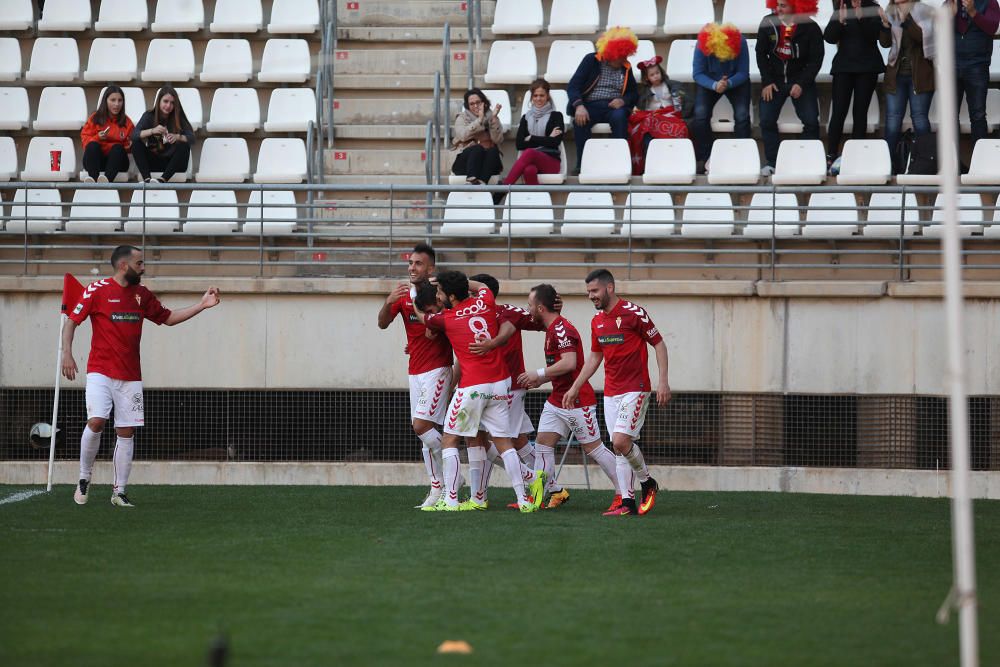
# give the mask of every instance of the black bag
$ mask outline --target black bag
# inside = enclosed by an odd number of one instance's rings
[[[906,174],[933,175],[938,174],[937,149],[936,135],[930,133],[917,136],[913,139],[909,149],[909,160],[906,170]]]

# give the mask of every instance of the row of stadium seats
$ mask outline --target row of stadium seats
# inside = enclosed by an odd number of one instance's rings
[[[305,39],[268,39],[265,44],[259,68],[255,73],[250,43],[247,39],[210,39],[202,57],[196,61],[193,45],[189,39],[161,38],[150,40],[143,67],[140,71],[134,40],[127,38],[97,38],[91,43],[87,68],[83,71],[82,80],[101,82],[129,82],[138,78],[144,81],[161,82],[189,81],[196,76],[196,62],[202,63],[196,77],[203,82],[247,83],[256,76],[257,81],[269,83],[302,83],[310,78],[312,69],[309,45]],[[23,74],[25,81],[52,82],[69,82],[81,80],[80,57],[77,41],[71,37],[42,37],[33,41],[30,64]],[[20,39],[0,37],[0,81],[17,81],[22,75]]]
[[[91,0],[46,0],[40,17],[36,25],[33,0],[4,0],[0,6],[0,30],[25,30],[34,27],[39,31],[71,32],[92,29],[101,32],[135,32],[150,29],[154,32],[171,33],[198,32],[206,27],[204,4],[200,0],[157,0],[153,21],[150,26],[148,6],[146,0],[101,0],[96,23],[92,18]],[[266,31],[273,34],[287,34],[312,33],[318,29],[320,20],[318,0],[273,0]],[[206,26],[211,32],[226,33],[254,33],[265,27],[262,2],[258,0],[215,0],[214,20]]]

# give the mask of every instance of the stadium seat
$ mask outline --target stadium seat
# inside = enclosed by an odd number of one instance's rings
[[[189,159],[187,168],[185,172],[176,172],[169,180],[170,183],[183,183],[193,179],[193,164],[194,160]],[[162,172],[151,171],[151,176],[162,180]]]
[[[125,233],[154,235],[175,232],[179,229],[180,209],[176,190],[164,188],[148,188],[133,191],[126,221],[124,227]]]
[[[550,95],[554,109],[563,114],[564,120],[564,132],[568,132],[572,126],[572,117],[567,113],[568,103],[568,92],[564,89],[550,89]],[[525,91],[522,101],[520,115],[522,116],[527,112],[530,105],[530,91]],[[492,101],[493,97],[490,94],[491,91],[484,91]],[[518,116],[518,124],[520,121],[520,116]]]
[[[263,12],[260,0],[216,0],[213,20],[210,24],[209,29],[211,33],[255,33],[263,27]]]
[[[191,192],[186,214],[186,219],[182,229],[184,234],[217,235],[230,234],[238,230],[238,210],[235,192],[231,190],[196,190]]]
[[[24,87],[0,87],[0,130],[18,130],[27,128],[29,124],[30,112],[27,91]]]
[[[258,80],[262,82],[304,83],[311,77],[311,61],[308,43],[303,39],[289,39],[275,38],[266,41],[261,61],[261,66],[257,76]]]
[[[962,237],[968,237],[975,233],[982,233],[983,229],[984,214],[981,196],[976,193],[960,193],[959,198],[959,230]],[[931,223],[937,223],[923,227],[922,233],[923,237],[941,238],[944,232],[942,204],[943,194],[938,194],[935,200]]]
[[[267,117],[264,127],[265,132],[307,132],[309,121],[316,122],[316,102],[314,89],[308,88],[281,88],[272,91],[268,106]]]
[[[873,193],[866,208],[867,214],[867,221],[862,230],[863,236],[878,238],[899,238],[901,230],[904,236],[913,236],[919,228],[919,213],[916,197],[913,193],[907,193],[905,199],[905,209],[902,204],[903,200],[902,193]],[[901,223],[913,223],[903,224],[901,229]]]
[[[802,230],[803,237],[831,239],[853,236],[858,230],[859,214],[857,201],[854,194],[841,192],[837,193],[817,192],[810,195],[806,217],[806,223]]]
[[[711,126],[714,133],[735,133],[735,116],[733,108],[728,98],[724,96],[721,96],[713,109],[713,113],[711,121]],[[749,108],[751,125],[752,127],[755,119],[755,105],[751,104]]]
[[[845,142],[842,150],[840,171],[836,182],[841,185],[881,185],[890,181],[892,173],[892,163],[887,143],[882,139],[852,139]]]
[[[101,0],[98,18],[94,25],[95,30],[101,32],[132,32],[143,31],[148,27],[149,19],[147,3],[133,0]]]
[[[615,213],[612,194],[605,192],[571,192],[567,196],[563,217],[563,224],[561,228],[561,234],[568,237],[589,238],[613,235],[615,227]]]
[[[89,56],[87,68],[84,73],[84,81],[99,81],[126,82],[134,80],[138,74],[138,64],[135,44],[132,39],[124,38],[98,38],[93,41]]]
[[[86,30],[91,27],[92,17],[90,0],[46,0],[39,20],[36,27],[38,31],[59,32],[73,32]]]
[[[782,107],[777,123],[779,133],[784,134],[801,134],[805,129],[795,110],[792,99],[788,97]]]
[[[541,32],[543,25],[543,13],[541,0],[497,0],[494,11],[494,16],[491,30],[494,35],[506,35],[510,34],[523,35],[533,35]]]
[[[78,167],[73,139],[66,137],[34,137],[29,141],[25,162],[25,167],[21,174],[21,179],[25,181],[69,181],[77,171]],[[60,152],[58,169],[54,169],[57,165],[53,163],[52,154],[55,150]]]
[[[511,105],[508,92],[504,89],[490,89],[482,91],[490,102],[492,109],[498,102],[501,106],[499,117],[502,129],[505,134],[510,130],[512,123],[512,118]]]
[[[998,202],[994,212],[993,223],[984,229],[983,233],[984,237],[995,239],[1000,238],[1000,202]]]
[[[778,153],[775,172],[772,178],[773,185],[817,185],[825,182],[827,175],[825,148],[820,140],[783,140],[780,145]]]
[[[554,40],[551,45],[549,52],[546,71],[543,77],[551,84],[567,84],[575,72],[584,56],[595,51],[593,42],[586,40]]]
[[[46,233],[59,230],[63,223],[62,214],[61,197],[59,191],[55,189],[39,188],[31,188],[26,191],[22,189],[17,189],[14,195],[10,212],[10,217],[6,225],[6,231],[13,233]]]
[[[31,29],[34,24],[34,3],[30,0],[4,0],[0,14],[0,31],[18,31]]]
[[[46,87],[40,93],[38,112],[33,123],[33,130],[80,130],[86,122],[89,115],[85,93],[83,87]]]
[[[157,38],[149,42],[145,63],[145,68],[141,76],[142,81],[165,82],[188,81],[194,77],[195,67],[194,51],[191,41],[187,39],[177,39]]]
[[[773,237],[780,238],[797,236],[800,230],[798,204],[796,195],[791,193],[782,193],[758,192],[753,195],[747,212],[747,223],[743,230],[743,237],[769,239]]]
[[[0,182],[4,182],[14,180],[18,174],[18,157],[15,143],[13,138],[8,136],[0,136]]]
[[[880,109],[877,95],[873,95],[867,114],[867,123],[865,132],[871,134],[875,132],[880,125]],[[843,129],[845,134],[852,133],[854,128],[853,115],[853,97],[849,106]],[[832,102],[831,100],[830,111],[832,114]]]
[[[726,0],[723,11],[722,18],[722,23],[734,23],[743,34],[756,34],[764,16],[770,14],[770,10],[766,7],[766,0]]]
[[[818,76],[817,74],[816,83],[828,83],[832,81],[832,75],[831,73],[833,60],[836,55],[838,49],[836,44],[824,43],[824,57]]]
[[[584,150],[579,177],[580,184],[596,184],[629,183],[631,177],[632,165],[627,139],[605,139],[591,138],[584,146]]]
[[[688,83],[693,82],[693,58],[698,41],[690,39],[678,39],[672,41],[666,62],[666,69],[669,79]]]
[[[492,197],[489,192],[474,191],[472,192],[452,192],[448,195],[443,216],[443,222],[440,229],[440,234],[460,237],[489,235],[495,232],[495,214]]]
[[[297,221],[296,201],[294,192],[287,190],[268,190],[264,191],[254,190],[250,194],[246,211],[246,220],[243,226],[243,233],[258,236],[262,235],[266,236],[290,234],[294,231]],[[263,194],[263,206],[260,205]]]
[[[253,182],[258,183],[299,183],[305,180],[307,172],[307,158],[304,140],[295,138],[267,138],[262,141],[258,153],[257,171],[253,174]]]
[[[256,89],[240,87],[241,88],[219,88],[215,90],[212,101],[209,120],[205,127],[208,132],[234,132],[239,133],[254,132],[260,128],[261,122],[260,105]]]
[[[500,225],[500,235],[528,237],[552,235],[554,228],[554,216],[551,197],[548,192],[531,192],[520,191],[509,193],[505,199],[501,211],[501,218],[504,222]]]
[[[676,227],[673,223],[675,216],[672,196],[668,193],[658,193],[631,193],[627,196],[623,213],[621,235],[634,238],[660,238],[673,235],[676,231]]]
[[[606,27],[623,26],[630,28],[638,36],[646,36],[655,34],[659,22],[656,0],[610,0]]]
[[[149,109],[146,104],[145,92],[142,88],[136,87],[121,87],[124,93],[125,109],[126,115],[132,120],[134,124],[138,122],[145,111]],[[106,87],[101,89],[96,101],[98,106],[104,94]],[[96,104],[93,110],[96,110]]]
[[[2,37],[0,40],[0,81],[15,81],[21,78],[21,57],[20,44],[18,39],[10,37]]]
[[[756,48],[757,38],[747,39],[747,47],[749,55],[749,71],[750,81],[753,83],[761,83],[761,76],[759,66],[756,57]],[[753,105],[751,103],[751,109],[753,109]]]
[[[716,139],[713,144],[708,165],[707,179],[709,184],[725,184],[730,185],[759,183],[761,169],[759,149],[756,141],[752,139]]]
[[[216,82],[243,83],[249,81],[253,75],[252,56],[249,41],[245,39],[213,39],[208,42],[204,56],[200,80],[204,82]]]
[[[821,30],[824,30],[833,14],[834,10],[833,3],[819,2],[818,5],[816,14],[811,18],[820,26]]]
[[[488,84],[530,84],[537,76],[537,63],[534,46],[530,41],[497,40],[493,42],[490,48],[487,67],[483,80]]]
[[[76,40],[72,38],[55,38],[45,37],[36,39],[33,45],[29,68],[25,73],[25,79],[29,81],[60,82],[67,82],[74,81],[79,77],[80,65],[79,53]]]
[[[663,28],[665,35],[697,35],[704,25],[715,21],[715,10],[712,0],[667,0]]]
[[[994,139],[980,139],[974,146],[968,173],[961,176],[961,184],[966,185],[1000,185],[1000,140]]]
[[[118,231],[121,227],[122,210],[118,190],[111,190],[81,189],[74,192],[68,221],[65,226],[65,231],[80,234],[98,234]]]
[[[647,39],[638,40],[636,53],[629,57],[628,61],[632,67],[634,75],[637,81],[641,81],[641,71],[638,67],[638,64],[652,58],[656,55],[656,48],[653,42]]]
[[[250,159],[246,140],[241,138],[206,138],[202,144],[199,165],[195,178],[196,182],[244,182],[250,175]]]
[[[155,33],[171,33],[194,32],[200,31],[204,26],[204,8],[202,0],[158,0],[151,29]]]
[[[735,228],[735,215],[731,195],[727,193],[689,193],[685,200],[682,216],[681,235],[686,237],[699,238],[724,238],[732,236]]]
[[[696,161],[693,144],[690,139],[653,139],[650,143],[647,151],[645,163],[645,170],[642,177],[643,183],[648,185],[689,184],[694,181],[696,174]]]
[[[555,174],[538,174],[538,180],[540,185],[557,185],[565,183],[568,173],[568,162],[565,144],[565,140],[560,145],[560,171]]]
[[[989,73],[990,81],[995,81],[1000,80],[1000,41],[993,40],[992,45],[992,50],[991,59],[989,67]]]
[[[273,34],[301,34],[313,33],[319,28],[320,20],[319,5],[317,0],[274,0],[271,11],[270,20],[266,31]]]
[[[552,0],[550,11],[550,18],[548,28],[549,34],[591,34],[597,32],[599,25],[599,12],[597,0]]]
[[[183,110],[194,130],[200,129],[204,123],[204,119],[201,93],[199,89],[188,87],[176,88],[177,93]]]

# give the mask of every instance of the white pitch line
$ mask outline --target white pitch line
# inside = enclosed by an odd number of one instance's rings
[[[46,492],[43,490],[30,490],[26,491],[18,492],[4,498],[0,499],[0,505],[19,502]]]

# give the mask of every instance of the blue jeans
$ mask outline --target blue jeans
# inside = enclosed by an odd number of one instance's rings
[[[973,143],[988,136],[988,129],[986,117],[986,103],[989,84],[989,64],[962,66],[956,67],[956,86],[957,100],[960,109],[963,94],[965,95],[968,105]]]
[[[886,112],[885,137],[891,156],[895,161],[896,149],[901,133],[901,129],[904,116],[909,103],[911,118],[915,134],[920,135],[932,132],[928,114],[934,91],[919,93],[914,92],[912,77],[898,74],[896,81],[896,92],[886,94]],[[901,169],[906,165],[896,165],[896,169]]]
[[[769,166],[775,167],[780,142],[778,133],[777,122],[782,108],[788,98],[791,86],[780,84],[778,90],[774,92],[770,101],[760,100],[760,120],[761,132],[764,143],[766,161]],[[809,85],[802,88],[802,92],[798,99],[792,99],[797,116],[803,125],[802,138],[806,140],[819,139],[819,111],[817,91],[815,85]]]
[[[574,139],[577,151],[576,168],[580,168],[585,143],[591,136],[591,129],[594,124],[601,123],[610,123],[613,138],[628,139],[628,121],[631,110],[625,107],[617,109],[611,109],[608,105],[608,101],[599,101],[595,102],[583,102],[591,120],[585,126],[573,125]]]
[[[695,141],[697,160],[703,162],[709,159],[714,137],[711,127],[711,119],[714,108],[720,98],[724,95],[728,98],[734,110],[735,132],[736,138],[750,138],[751,134],[750,113],[750,83],[738,87],[727,89],[723,94],[698,86],[696,92],[694,119],[692,127]]]

